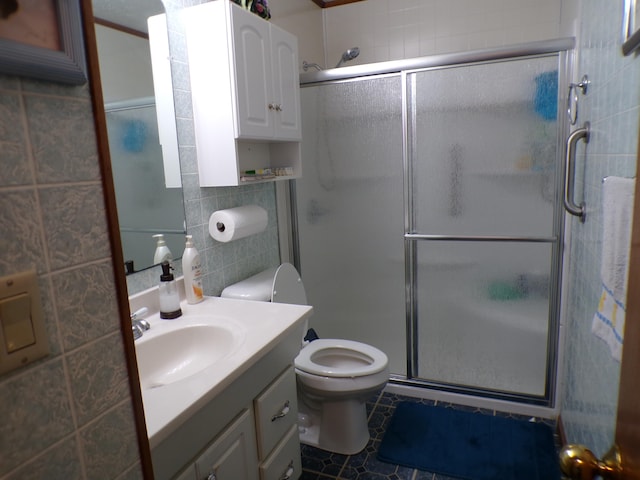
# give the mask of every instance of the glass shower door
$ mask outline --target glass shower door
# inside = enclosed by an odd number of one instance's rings
[[[407,177],[411,197],[405,235],[409,252],[406,266],[411,273],[412,337],[413,351],[409,377],[462,389],[481,389],[508,396],[513,395],[541,399],[548,398],[550,365],[554,362],[559,275],[560,215],[558,196],[558,160],[557,95],[558,55],[433,69],[407,74],[410,166]]]
[[[402,84],[400,74],[304,87],[301,91],[303,135],[302,147],[304,170],[302,178],[295,181],[300,263],[300,270],[314,314],[309,323],[323,338],[343,338],[365,342],[388,353],[391,372],[404,375],[406,371],[406,339],[404,262]]]

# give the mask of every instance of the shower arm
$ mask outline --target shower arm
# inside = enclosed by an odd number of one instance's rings
[[[323,69],[320,65],[316,63],[312,63],[308,62],[305,60],[303,60],[302,65],[303,69],[305,72],[308,71],[309,68],[314,68],[318,71],[322,71]]]

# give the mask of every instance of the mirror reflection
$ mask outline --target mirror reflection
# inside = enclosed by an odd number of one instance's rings
[[[147,19],[151,16],[163,13],[164,9],[160,0],[138,0],[134,2],[107,0],[93,0],[101,78],[105,107],[110,152],[123,251],[127,274],[138,272],[158,263],[168,247],[174,259],[182,252],[186,228],[182,190],[165,172],[163,161],[163,148],[160,144],[148,32]]]

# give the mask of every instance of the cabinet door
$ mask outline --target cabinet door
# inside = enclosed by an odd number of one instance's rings
[[[299,79],[297,38],[293,35],[272,25],[271,34],[273,81],[274,125],[274,138],[282,140],[297,140],[301,139]]]
[[[271,138],[273,134],[272,112],[273,108],[271,51],[269,29],[269,23],[254,14],[245,11],[235,5],[231,4],[234,51],[236,99],[236,129],[238,138]]]
[[[242,414],[224,431],[196,461],[196,467],[199,480],[206,480],[210,478],[217,480],[258,480],[258,470],[257,451],[255,439],[255,431],[253,425],[253,417],[250,410],[244,410]]]

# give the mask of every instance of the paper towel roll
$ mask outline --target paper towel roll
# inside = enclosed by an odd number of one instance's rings
[[[212,238],[221,242],[228,242],[249,236],[264,231],[268,223],[268,215],[265,209],[256,205],[248,205],[234,208],[216,211],[210,216],[209,225],[209,232]]]

